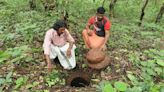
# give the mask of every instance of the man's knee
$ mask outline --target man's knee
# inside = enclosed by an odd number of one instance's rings
[[[76,61],[75,63],[71,63],[71,66],[67,65],[69,66],[64,66],[63,65],[64,69],[70,70],[75,68],[76,66]]]
[[[76,62],[72,64],[72,69],[76,67]]]

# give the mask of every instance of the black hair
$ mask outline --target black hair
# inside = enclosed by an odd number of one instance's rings
[[[61,28],[63,27],[67,28],[67,24],[66,21],[62,20],[57,20],[54,24],[52,28],[57,31]]]
[[[106,13],[105,12],[105,11],[104,7],[101,7],[97,8],[97,13],[102,14]]]

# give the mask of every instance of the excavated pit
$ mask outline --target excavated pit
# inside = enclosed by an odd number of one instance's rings
[[[72,87],[85,87],[90,85],[91,74],[87,73],[88,72],[77,71],[75,72],[70,74],[68,78],[66,80],[66,84]]]

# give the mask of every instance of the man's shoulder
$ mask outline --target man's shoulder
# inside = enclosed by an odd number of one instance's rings
[[[106,16],[104,16],[105,22],[111,23],[108,17]]]
[[[94,15],[89,18],[91,19],[95,19],[97,17]]]
[[[65,29],[65,33],[69,35],[70,33],[68,29]]]
[[[96,16],[91,16],[89,19],[89,23],[91,23],[91,24],[95,22],[96,18]]]
[[[109,18],[106,16],[104,16],[104,19],[108,21],[109,21]]]
[[[50,34],[49,35],[55,32],[57,32],[52,28],[48,30],[47,30],[46,34]]]

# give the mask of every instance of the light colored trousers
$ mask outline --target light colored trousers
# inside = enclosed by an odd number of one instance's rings
[[[75,50],[76,46],[74,44],[73,47],[71,50],[71,56],[69,59],[66,54],[67,50],[69,47],[69,43],[66,43],[65,45],[61,47],[55,46],[52,44],[51,45],[50,55],[50,59],[55,59],[57,56],[61,65],[62,65],[64,69],[71,69],[75,68],[76,64],[75,57]],[[64,52],[65,56],[68,58],[69,62],[68,64],[68,62],[62,54],[61,51]],[[70,66],[71,64],[71,68]]]

